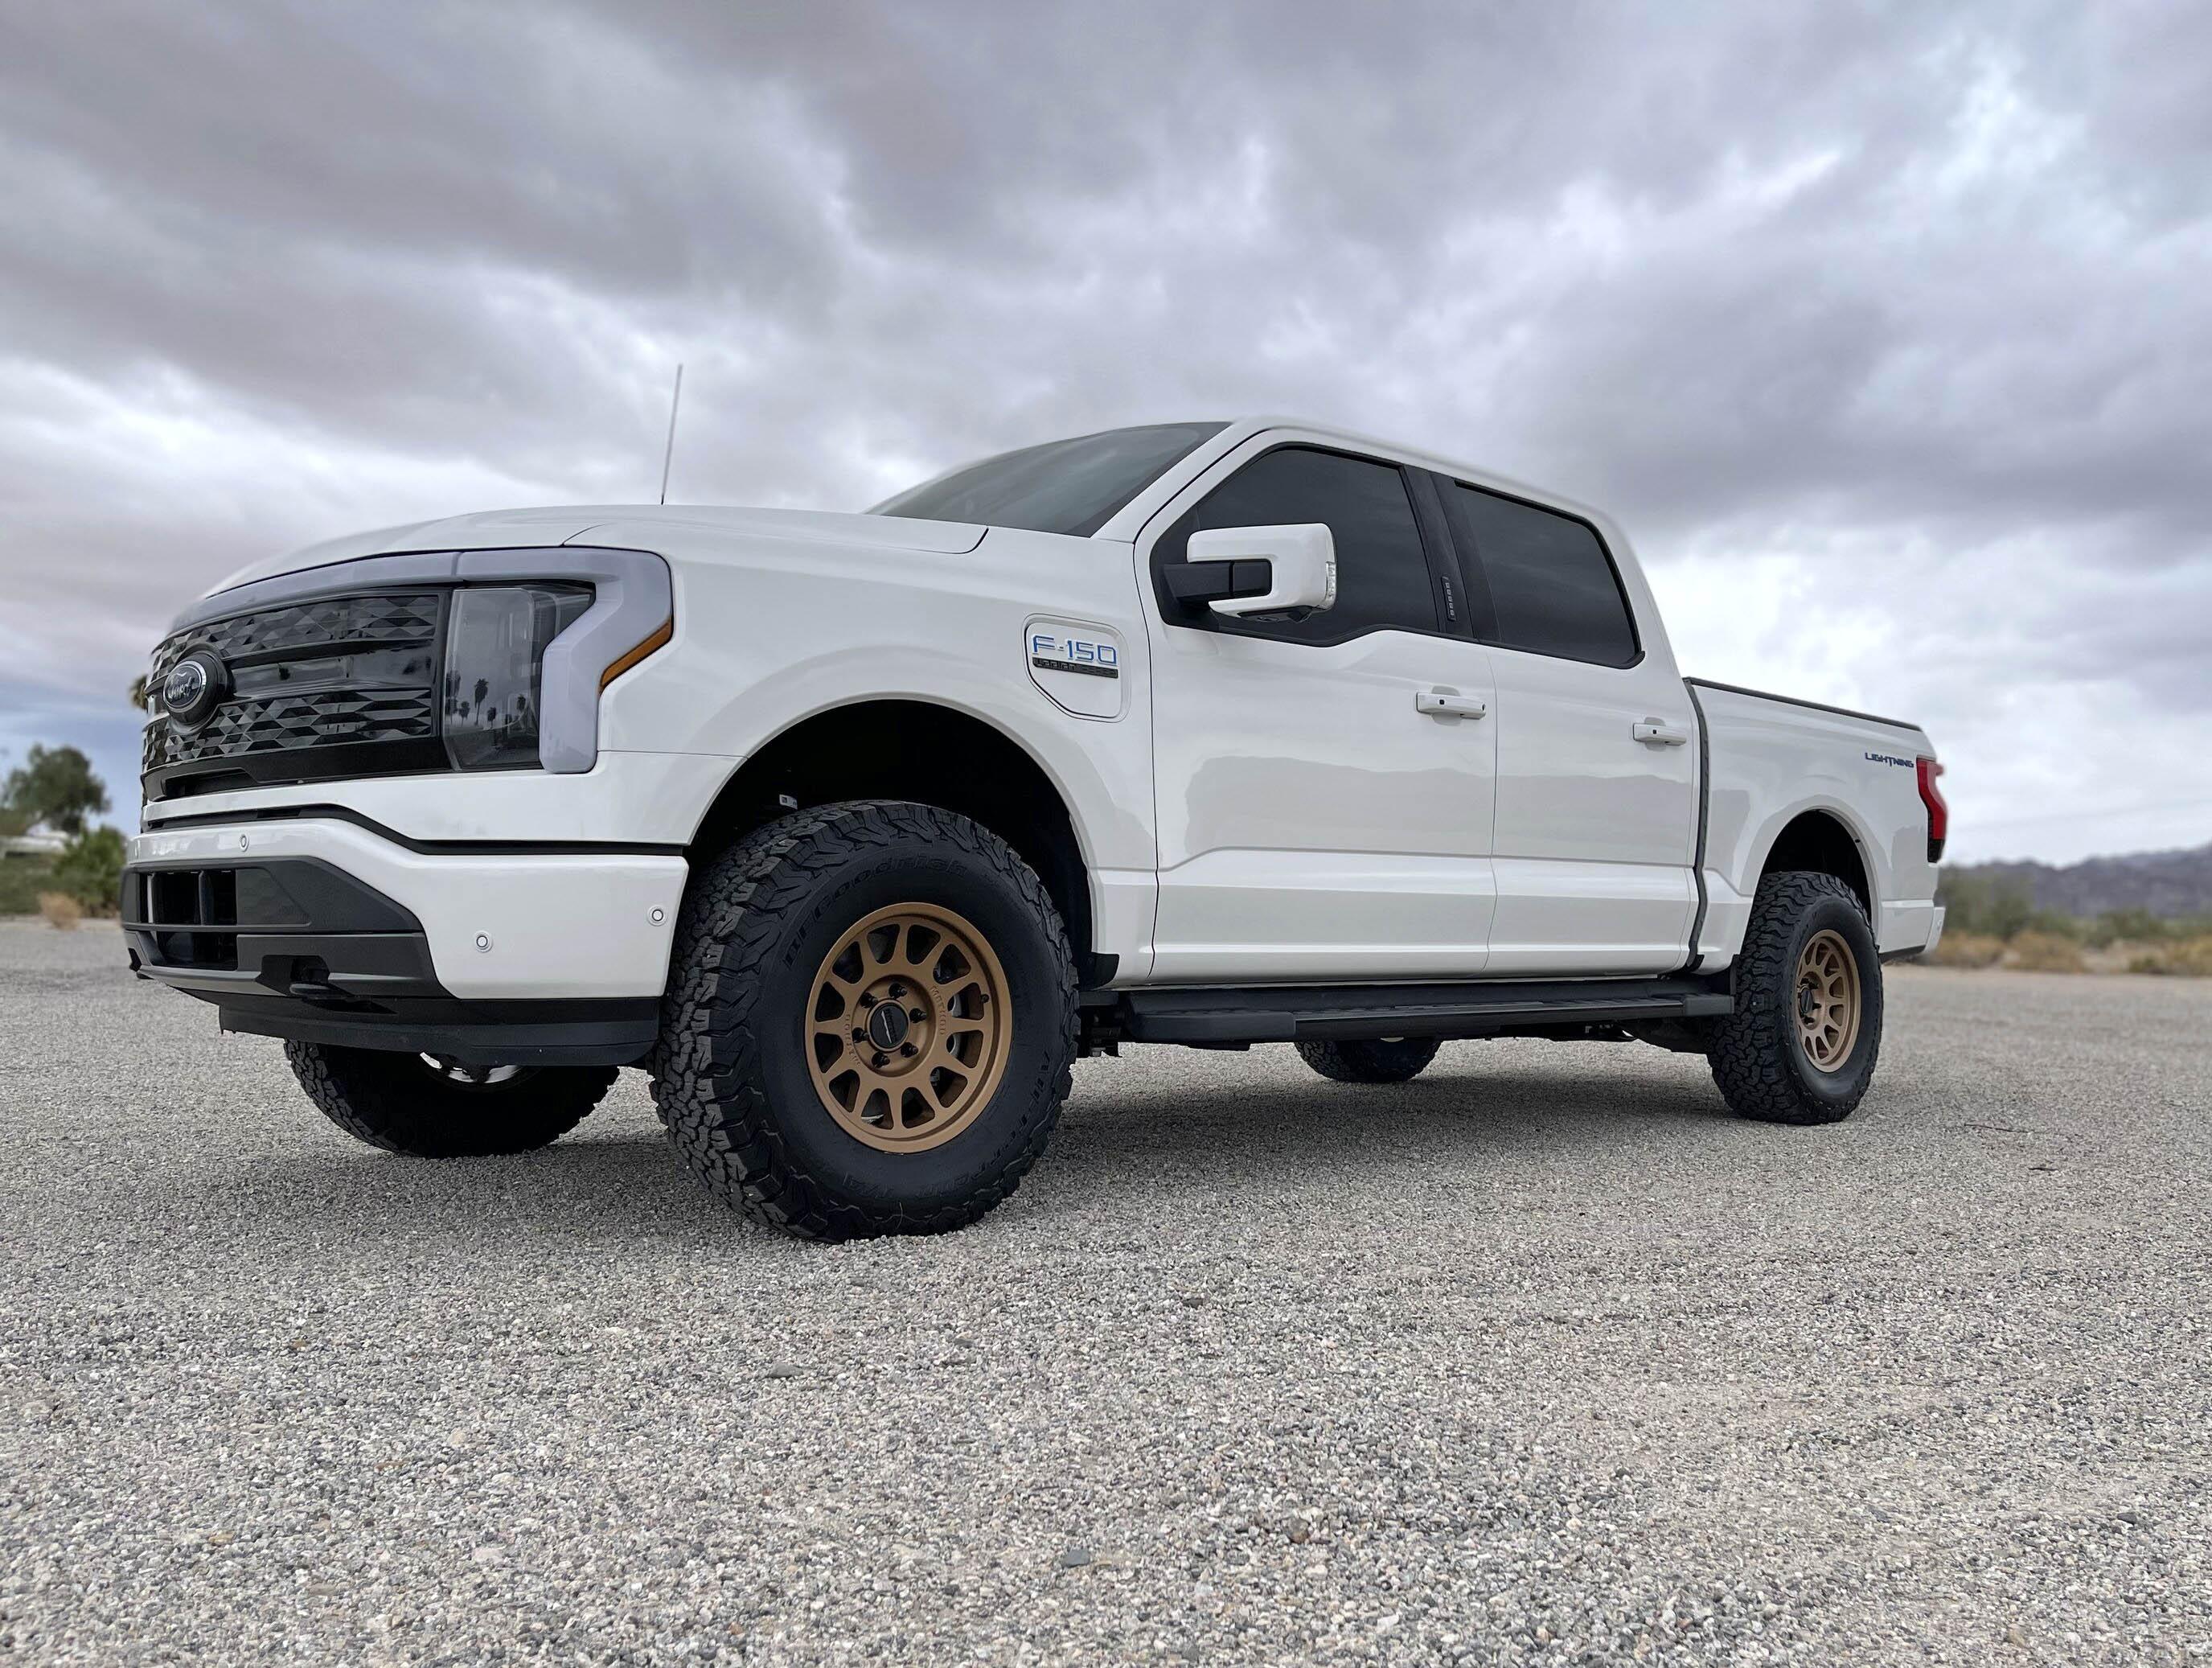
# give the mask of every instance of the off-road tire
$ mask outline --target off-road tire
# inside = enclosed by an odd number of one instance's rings
[[[601,1100],[618,1074],[615,1067],[529,1068],[506,1081],[481,1085],[461,1083],[441,1073],[418,1055],[292,1041],[285,1044],[286,1057],[307,1095],[337,1127],[372,1147],[412,1156],[441,1159],[514,1154],[548,1146],[580,1123]]]
[[[940,808],[904,801],[854,801],[793,813],[745,836],[696,873],[679,918],[653,1070],[654,1102],[676,1150],[713,1192],[752,1219],[805,1239],[836,1239],[943,1232],[973,1222],[1012,1193],[1043,1150],[1069,1089],[1076,1032],[1076,980],[1066,929],[1041,880],[1003,839],[974,821]],[[924,1150],[884,1151],[848,1134],[823,1100],[805,1050],[805,1026],[815,973],[838,936],[872,912],[902,902],[936,904],[973,923],[1004,965],[1012,1026],[1003,1073],[988,1102],[949,1140]]]
[[[1409,1038],[1389,1040],[1351,1040],[1299,1043],[1295,1045],[1301,1058],[1320,1075],[1338,1082],[1358,1084],[1393,1084],[1409,1081],[1426,1068],[1437,1054],[1441,1043],[1436,1038]]]
[[[1804,1126],[1840,1121],[1856,1110],[1870,1085],[1879,1052],[1883,1013],[1881,963],[1873,935],[1859,899],[1842,880],[1822,873],[1788,871],[1765,875],[1756,892],[1742,953],[1734,966],[1735,1010],[1714,1026],[1707,1055],[1712,1075],[1729,1106],[1741,1117]],[[1838,934],[1856,966],[1861,1004],[1856,1044],[1834,1071],[1822,1071],[1812,1062],[1801,1039],[1795,1004],[1799,960],[1808,941],[1825,930]]]

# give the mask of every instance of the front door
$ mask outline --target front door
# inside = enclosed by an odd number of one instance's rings
[[[1322,982],[1471,977],[1482,971],[1495,897],[1490,859],[1496,744],[1489,651],[1447,629],[1458,599],[1443,583],[1449,556],[1437,527],[1425,541],[1407,472],[1393,463],[1261,437],[1224,460],[1158,517],[1137,545],[1139,580],[1150,595],[1159,888],[1153,978],[1161,983]],[[1157,577],[1198,529],[1318,522],[1331,527],[1339,569],[1335,606],[1301,619],[1232,619],[1176,604]]]

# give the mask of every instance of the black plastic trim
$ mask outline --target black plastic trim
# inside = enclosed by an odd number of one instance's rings
[[[1176,602],[1188,611],[1196,611],[1210,601],[1263,596],[1273,587],[1272,563],[1265,558],[1189,561],[1165,564],[1162,570],[1166,586]]]
[[[1925,734],[1918,725],[1862,711],[1699,678],[1687,678],[1683,681],[1693,688],[1705,688],[1812,709],[1895,727],[1918,734]]]
[[[146,860],[125,867],[122,886],[122,925],[127,929],[221,931],[236,933],[312,930],[330,933],[392,932],[421,934],[422,923],[410,910],[343,870],[319,858],[303,855],[255,856],[249,855],[234,860],[216,855]],[[144,890],[134,884],[134,877],[179,871],[264,875],[279,897],[289,902],[296,913],[283,918],[272,912],[257,919],[249,915],[245,900],[257,895],[256,890],[240,886],[239,919],[226,923],[206,920],[159,920],[141,905]]]
[[[1473,538],[1464,524],[1462,514],[1452,496],[1444,490],[1459,484],[1452,478],[1430,469],[1418,471],[1433,505],[1435,515],[1445,535],[1444,548],[1448,560],[1457,571],[1468,594],[1465,636],[1486,646],[1496,646],[1498,630],[1498,615],[1486,571],[1472,555]]]
[[[1194,988],[1135,990],[1121,993],[1116,1027],[1133,1041],[1212,1044],[1412,1036],[1454,1038],[1522,1033],[1552,1036],[1565,1029],[1725,1015],[1734,1006],[1724,981],[1666,977],[1651,979],[1333,986]]]
[[[161,766],[142,775],[143,796],[149,802],[174,802],[202,794],[327,780],[450,773],[443,740],[433,737],[342,744],[311,748],[276,749]]]
[[[473,1064],[635,1065],[650,1052],[657,1034],[659,1004],[657,999],[471,1003],[453,999],[410,1004],[407,1012],[382,1014],[349,1013],[285,996],[251,1001],[210,997],[217,1001],[222,1030],[337,1046],[440,1056]]]
[[[1681,971],[1686,974],[1695,972],[1702,962],[1701,937],[1710,904],[1705,871],[1708,844],[1711,794],[1711,754],[1710,734],[1706,717],[1694,687],[1687,688],[1696,721],[1698,752],[1698,779],[1696,832],[1692,866],[1696,904],[1688,939],[1688,958]]]

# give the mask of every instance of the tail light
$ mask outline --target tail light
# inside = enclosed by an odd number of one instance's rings
[[[1916,761],[1918,793],[1928,816],[1927,852],[1931,865],[1941,861],[1948,834],[1948,805],[1936,782],[1944,768],[1934,758],[1920,757]]]

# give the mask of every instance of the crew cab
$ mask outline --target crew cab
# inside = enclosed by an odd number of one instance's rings
[[[439,1157],[520,1151],[556,1140],[638,1066],[678,1152],[732,1205],[796,1233],[834,1238],[958,1227],[1010,1192],[1044,1147],[1079,1056],[1136,1041],[1225,1049],[1288,1042],[1324,1077],[1364,1085],[1411,1079],[1446,1039],[1507,1035],[1638,1041],[1707,1056],[1721,1097],[1747,1117],[1803,1125],[1847,1117],[1871,1083],[1882,1025],[1882,965],[1936,942],[1936,867],[1948,829],[1933,747],[1916,726],[1682,677],[1627,538],[1601,513],[1466,465],[1299,421],[1261,418],[1126,428],[1029,447],[956,469],[860,514],[641,506],[521,509],[382,529],[245,569],[185,608],[152,660],[142,831],[131,843],[121,903],[137,973],[216,1004],[224,1030],[280,1038],[304,1090],[343,1129],[391,1151]]]

